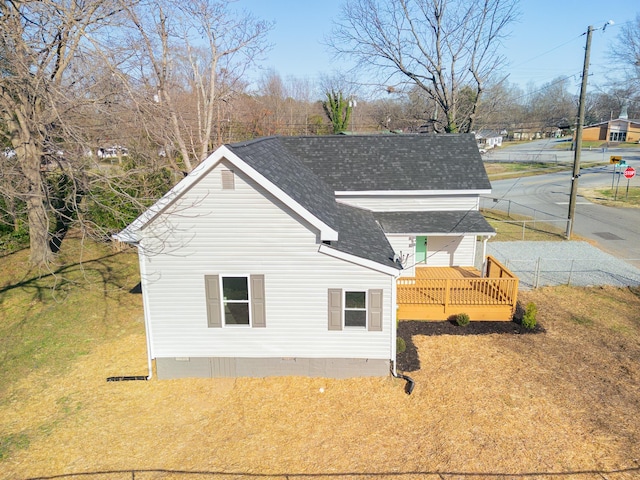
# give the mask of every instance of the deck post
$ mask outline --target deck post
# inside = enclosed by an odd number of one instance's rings
[[[451,280],[452,279],[447,278],[446,281],[445,288],[444,309],[444,313],[447,314],[450,300]]]

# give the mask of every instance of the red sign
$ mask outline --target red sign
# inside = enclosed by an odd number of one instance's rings
[[[630,179],[634,177],[636,173],[635,169],[631,167],[629,167],[623,172],[625,177],[628,179]]]

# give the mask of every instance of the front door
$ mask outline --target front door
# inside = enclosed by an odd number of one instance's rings
[[[415,247],[416,251],[415,256],[415,264],[426,264],[427,260],[427,236],[416,236],[416,243]]]

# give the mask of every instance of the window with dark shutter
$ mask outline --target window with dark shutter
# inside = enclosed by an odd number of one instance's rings
[[[219,328],[225,326],[251,326],[255,328],[266,328],[265,285],[264,275],[236,276],[205,275],[205,287],[208,328]]]
[[[365,329],[369,331],[383,331],[383,289],[373,289],[365,291],[344,291],[341,289],[328,289],[328,330],[343,330],[344,328],[355,329]]]

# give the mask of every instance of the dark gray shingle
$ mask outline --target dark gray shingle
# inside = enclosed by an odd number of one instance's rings
[[[287,137],[280,137],[284,147],[336,191],[461,190],[491,189],[490,184],[473,134],[400,134],[396,135],[371,135]]]
[[[479,211],[471,210],[469,211],[448,211],[426,212],[378,212],[373,214],[385,233],[444,234],[465,234],[469,233],[482,234],[496,233]]]
[[[338,204],[339,220],[339,238],[337,242],[331,242],[332,247],[345,253],[375,261],[380,264],[397,268],[401,268],[400,264],[394,261],[394,252],[387,239],[382,229],[376,220],[372,212],[343,204]]]

